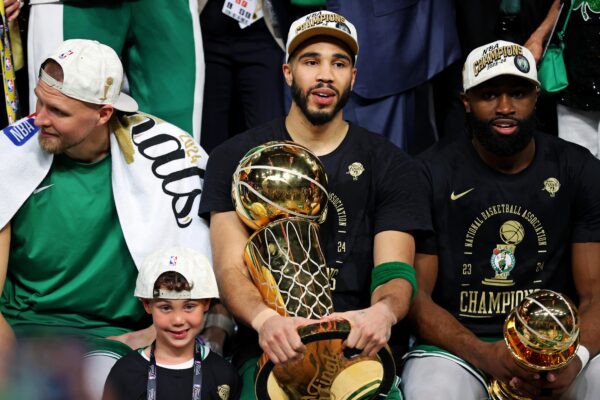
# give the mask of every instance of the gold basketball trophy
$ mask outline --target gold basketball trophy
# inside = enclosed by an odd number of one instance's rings
[[[505,321],[504,328],[504,339],[511,353],[520,364],[529,369],[542,373],[562,368],[568,364],[574,357],[579,343],[579,319],[577,309],[569,299],[560,293],[545,289],[537,291],[526,297],[510,312]],[[529,398],[515,393],[512,389],[503,382],[494,379],[489,388],[490,398],[497,400],[507,400],[511,399],[528,400]]]
[[[267,305],[283,316],[297,316],[316,320],[333,312],[329,272],[320,246],[317,225],[326,219],[328,197],[327,178],[320,160],[306,148],[293,142],[270,142],[250,150],[240,162],[233,176],[232,194],[237,213],[245,224],[256,231],[247,242],[244,258],[253,280]],[[255,393],[258,400],[319,399],[351,400],[370,399],[389,392],[396,376],[393,356],[386,345],[375,357],[345,354],[343,343],[350,331],[349,321],[337,321],[317,322],[299,329],[300,336],[307,349],[302,360],[275,366],[264,353],[259,360],[255,381]]]

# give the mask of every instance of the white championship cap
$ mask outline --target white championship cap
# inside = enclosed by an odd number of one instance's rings
[[[47,57],[42,66],[49,60],[57,62],[61,67],[64,75],[63,82],[59,82],[40,69],[40,80],[69,97],[93,104],[112,105],[115,109],[127,112],[134,112],[138,110],[138,104],[134,99],[121,91],[123,82],[123,69],[121,61],[113,49],[96,41],[80,39],[65,40],[52,54]]]
[[[155,252],[146,258],[139,269],[134,296],[147,299],[157,298],[170,299],[195,299],[218,298],[218,288],[212,267],[208,259],[203,255],[195,250],[185,247],[172,247]],[[154,285],[161,274],[171,271],[177,272],[182,275],[191,286],[191,291],[170,291],[162,290],[155,292]]]
[[[344,17],[338,14],[328,11],[322,10],[306,15],[293,22],[289,30],[286,48],[286,62],[288,62],[291,54],[296,50],[299,45],[312,37],[322,35],[336,38],[347,44],[356,59],[359,48],[356,29],[353,24]]]
[[[536,62],[532,54],[527,48],[515,43],[499,40],[474,49],[468,56],[463,68],[463,90],[464,92],[480,84],[498,76],[505,75],[510,75],[520,77],[526,79],[539,86],[539,82],[537,76]]]

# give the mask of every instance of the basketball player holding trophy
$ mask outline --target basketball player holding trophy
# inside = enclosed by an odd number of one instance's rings
[[[287,116],[232,138],[211,152],[200,211],[211,216],[211,236],[215,269],[222,300],[239,322],[239,331],[233,339],[233,356],[244,381],[242,399],[255,398],[254,381],[257,360],[263,351],[275,366],[303,361],[307,350],[297,329],[316,323],[314,319],[281,315],[268,306],[253,282],[243,257],[246,244],[252,233],[237,215],[231,196],[232,177],[240,161],[249,150],[271,141],[291,141],[305,147],[320,159],[328,178],[328,210],[326,220],[320,225],[319,234],[326,265],[334,312],[323,321],[344,320],[350,324],[350,332],[342,346],[366,357],[375,356],[388,341],[392,326],[405,317],[416,289],[413,264],[414,252],[414,232],[431,230],[428,214],[418,188],[416,165],[409,157],[381,136],[344,121],[342,112],[356,75],[355,63],[358,52],[357,34],[353,25],[341,15],[322,10],[301,18],[293,23],[288,37],[286,63],[283,67],[284,76],[292,92],[292,104]],[[394,387],[387,398],[400,399],[400,393]],[[330,398],[323,394],[315,394],[312,398]]]
[[[464,400],[488,398],[488,384],[492,380],[512,395],[495,398],[576,399],[597,399],[600,392],[600,358],[595,358],[600,348],[600,163],[587,149],[535,130],[532,118],[539,90],[535,61],[529,50],[517,44],[499,41],[472,50],[463,68],[463,101],[467,111],[468,133],[462,140],[439,143],[422,155],[423,181],[427,188],[435,235],[418,241],[415,265],[420,290],[409,315],[418,333],[418,345],[406,356],[402,374],[403,390],[407,399],[457,399]],[[535,295],[546,288],[561,294],[545,300]],[[563,296],[573,299],[576,306],[564,306]],[[578,318],[571,309],[578,308]]]

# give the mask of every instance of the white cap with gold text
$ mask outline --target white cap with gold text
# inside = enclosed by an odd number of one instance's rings
[[[498,76],[505,75],[510,75],[520,77],[528,80],[539,87],[535,60],[532,54],[527,48],[515,43],[500,40],[474,49],[468,56],[463,68],[463,91],[465,92],[472,88]]]
[[[353,24],[344,17],[331,11],[322,10],[304,16],[294,21],[289,30],[286,48],[286,62],[289,62],[290,55],[297,49],[300,44],[313,37],[318,36],[330,36],[342,41],[348,46],[355,58],[358,54],[359,48],[356,29]]]

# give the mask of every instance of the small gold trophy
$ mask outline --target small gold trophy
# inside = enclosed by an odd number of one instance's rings
[[[510,312],[505,321],[504,328],[504,335],[505,341],[510,351],[517,361],[525,367],[538,372],[544,372],[559,369],[568,364],[574,358],[579,342],[579,319],[577,309],[569,299],[560,293],[545,289],[537,291],[526,297]],[[517,394],[503,382],[494,379],[488,388],[491,398],[497,400],[527,400],[530,399]]]
[[[267,305],[283,316],[297,316],[313,319],[319,319],[333,312],[329,274],[319,241],[318,224],[326,219],[328,197],[327,178],[320,160],[304,147],[292,142],[270,142],[250,150],[239,163],[233,178],[232,195],[238,214],[244,223],[257,231],[248,239],[244,257],[251,276]],[[390,390],[395,376],[395,367],[390,350],[385,346],[376,357],[344,355],[343,342],[351,331],[348,321],[328,321],[309,325],[299,329],[300,336],[307,349],[302,360],[275,366],[264,353],[259,360],[255,383],[257,400],[324,399],[348,400],[371,399]]]

